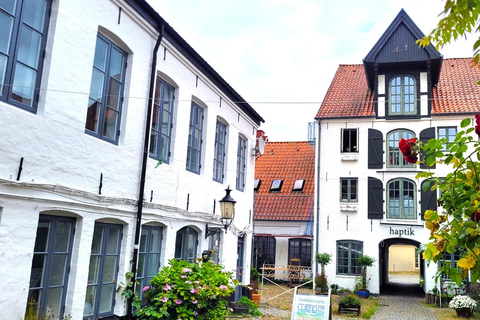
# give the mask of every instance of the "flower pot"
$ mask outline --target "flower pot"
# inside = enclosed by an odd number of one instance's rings
[[[460,318],[470,318],[473,314],[472,310],[470,309],[456,309],[457,316]]]
[[[258,284],[258,279],[254,279],[256,280],[252,280],[251,279],[250,286],[253,290],[252,294],[253,293],[255,294],[258,293],[259,283]]]
[[[357,293],[357,295],[361,298],[365,299],[369,298],[370,294],[369,290],[358,290]]]
[[[258,306],[256,307],[260,306],[260,294],[257,294],[253,293],[252,296],[252,302]]]

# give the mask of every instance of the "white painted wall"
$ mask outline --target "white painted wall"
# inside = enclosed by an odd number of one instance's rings
[[[415,266],[415,255],[416,247],[409,245],[391,245],[389,248],[389,272],[414,272],[419,270]]]
[[[39,214],[71,216],[77,219],[67,294],[66,311],[74,319],[82,319],[94,223],[98,221],[124,224],[119,270],[118,282],[125,281],[124,274],[129,271],[132,257],[140,173],[152,51],[158,34],[122,0],[85,1],[64,0],[53,2],[38,112],[33,114],[0,101],[1,124],[0,129],[0,238],[1,291],[8,292],[7,298],[0,299],[0,319],[15,319],[23,317],[26,307],[34,243]],[[176,88],[176,96],[171,161],[155,169],[156,160],[148,159],[143,223],[164,226],[162,257],[163,265],[174,256],[176,231],[189,225],[199,232],[198,255],[209,246],[204,234],[206,222],[211,226],[221,226],[218,220],[220,212],[218,202],[225,194],[224,188],[231,186],[231,195],[237,201],[235,219],[227,234],[222,234],[220,260],[228,271],[235,271],[237,258],[236,246],[238,237],[245,233],[244,270],[250,269],[251,236],[250,217],[253,205],[254,158],[249,151],[255,147],[255,134],[258,126],[175,49],[164,39],[159,50],[157,67],[159,74],[166,75]],[[117,146],[85,134],[85,123],[96,38],[99,30],[129,53],[125,87],[120,140]],[[202,169],[199,175],[185,171],[190,107],[193,96],[206,106],[202,155]],[[213,181],[213,160],[216,117],[224,119],[228,124],[226,167],[224,184]],[[238,139],[240,134],[247,139],[246,184],[244,192],[235,189]],[[115,315],[125,314],[125,304],[118,293],[116,297]],[[16,181],[19,163],[23,156],[24,162],[20,180]],[[98,194],[100,174],[104,174],[102,194]],[[123,10],[120,24],[118,20],[119,5]],[[187,212],[187,195],[191,195]],[[166,46],[167,52],[166,59],[162,56]],[[250,283],[247,275],[243,283]],[[199,86],[194,84],[199,76]],[[217,203],[214,215],[214,199]]]

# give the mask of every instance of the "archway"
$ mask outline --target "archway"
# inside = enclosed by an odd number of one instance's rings
[[[385,294],[404,295],[402,294],[416,295],[420,295],[424,294],[423,289],[419,285],[420,277],[425,278],[425,268],[422,255],[415,253],[420,245],[419,241],[403,238],[392,238],[383,240],[379,244],[379,264],[380,286],[380,293]]]

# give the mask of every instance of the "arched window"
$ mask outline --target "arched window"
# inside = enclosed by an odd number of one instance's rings
[[[410,131],[406,130],[397,130],[390,132],[387,136],[387,150],[388,158],[387,167],[414,167],[416,164],[410,164],[406,162],[399,148],[399,142],[402,138],[405,139],[409,139],[414,137],[414,133]]]
[[[399,179],[395,179],[387,183],[387,219],[416,219],[416,187],[414,182],[410,180],[401,178]]]
[[[411,76],[405,75],[401,75],[403,76],[398,76],[391,79],[390,84],[389,90],[390,96],[390,100],[389,115],[417,115],[416,102],[416,84],[415,79]]]
[[[196,257],[197,252],[198,234],[193,228],[189,227],[184,227],[178,231],[176,236],[175,251],[175,259],[180,260],[186,260],[190,262],[194,262]]]

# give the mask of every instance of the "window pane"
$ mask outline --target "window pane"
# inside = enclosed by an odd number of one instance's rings
[[[13,25],[13,21],[14,21],[13,17],[11,17],[0,11],[0,25],[2,26],[0,29],[0,53],[8,54],[11,41],[11,36]],[[1,0],[0,1],[0,7],[1,5]]]
[[[17,1],[13,0],[0,0],[0,7],[11,14],[13,14],[15,10],[16,4]]]
[[[138,271],[137,276],[140,277],[144,277],[145,275],[144,271],[145,267],[145,261],[146,255],[145,253],[141,253],[139,254],[138,263]]]
[[[117,50],[117,49],[113,48],[111,56],[110,67],[110,76],[119,81],[122,81],[123,77],[123,73],[124,67],[123,69],[124,64],[123,61],[124,55]]]
[[[102,283],[115,283],[116,279],[116,274],[117,256],[105,256],[104,261]]]
[[[168,112],[164,110],[162,117],[162,134],[169,136],[170,135],[171,121],[171,114]]]
[[[104,73],[94,68],[92,73],[92,77],[90,91],[90,98],[98,101],[102,101],[101,100],[103,94],[104,82],[105,77]]]
[[[104,228],[99,226],[95,226],[94,233],[93,237],[92,244],[91,254],[100,254],[103,242],[104,234]]]
[[[60,315],[61,309],[61,303],[63,295],[64,288],[62,287],[58,287],[56,288],[52,288],[48,289],[48,294],[46,298],[47,303],[47,307],[49,311],[49,315],[50,314],[57,316]],[[60,318],[54,317],[50,319],[58,319]]]
[[[40,305],[42,300],[42,296],[43,290],[39,289],[35,289],[37,290],[30,290],[28,296],[28,301],[27,308],[26,312],[30,312],[30,310],[34,310],[35,315],[38,317],[39,313]]]
[[[23,26],[20,34],[18,46],[18,52],[17,59],[24,64],[32,68],[32,69],[36,69],[38,65],[38,59],[39,59],[41,43],[42,39],[42,35],[28,27]]]
[[[152,128],[158,130],[159,126],[159,115],[160,109],[158,105],[154,104],[153,108],[152,123]]]
[[[69,246],[71,233],[72,223],[63,221],[58,221],[56,227],[56,233],[55,238],[56,236],[54,252],[68,252],[69,250]]]
[[[90,99],[89,100],[89,104],[87,112],[86,129],[95,132],[98,130],[98,121],[99,113],[101,106],[100,102]]]
[[[41,252],[46,252],[47,250],[47,245],[49,240],[51,224],[50,222],[39,222],[38,224],[37,231],[36,240],[34,248],[34,252],[38,253]]]
[[[99,256],[91,256],[90,258],[89,271],[88,280],[88,284],[98,284],[100,268],[100,261],[101,257]]]
[[[87,287],[85,304],[84,305],[84,316],[93,315],[95,309],[96,303],[97,287],[95,286],[91,286]]]
[[[1,54],[0,55],[0,96],[4,95],[3,94],[3,86],[5,83],[5,75],[6,71],[7,57]]]
[[[25,3],[23,7],[23,21],[32,27],[39,31],[43,31],[44,18],[47,1],[43,0],[25,0]]]
[[[152,277],[156,275],[158,273],[159,269],[159,254],[150,254],[149,257],[148,267],[148,271],[147,275],[148,277]]]
[[[160,252],[161,236],[161,229],[151,229],[151,235],[150,248],[150,252]]]
[[[31,275],[30,284],[30,288],[33,288],[42,287],[43,285],[44,272],[46,260],[46,255],[42,254],[35,254],[33,258],[32,264]]]
[[[115,290],[115,284],[109,284],[107,285],[102,285],[101,291],[100,304],[99,312],[102,313],[111,311],[113,306],[112,307],[113,301],[113,297]]]
[[[118,228],[110,227],[109,229],[107,245],[106,250],[106,254],[118,254],[118,247],[120,236],[120,232],[121,232],[120,228]]]
[[[121,83],[113,79],[110,79],[109,88],[108,87],[107,98],[107,104],[109,107],[118,111],[119,109],[119,105],[121,89]]]
[[[33,100],[37,72],[24,66],[20,63],[16,63],[15,77],[14,79],[12,91],[12,99],[23,104],[31,107]]]
[[[62,285],[64,284],[65,274],[67,266],[67,260],[68,256],[63,254],[59,255],[55,255],[53,259],[52,265],[51,276],[49,286],[55,286]]]
[[[153,130],[151,130],[150,144],[150,148],[149,152],[152,154],[156,155],[157,153],[157,145],[158,141],[157,141],[159,133],[157,131]]]
[[[105,113],[105,117],[103,135],[108,138],[115,140],[116,136],[117,128],[117,124],[118,112],[112,109],[108,108],[107,109]]]
[[[106,66],[106,60],[108,45],[105,41],[98,37],[97,38],[94,60],[94,67],[95,67],[105,72]]]

